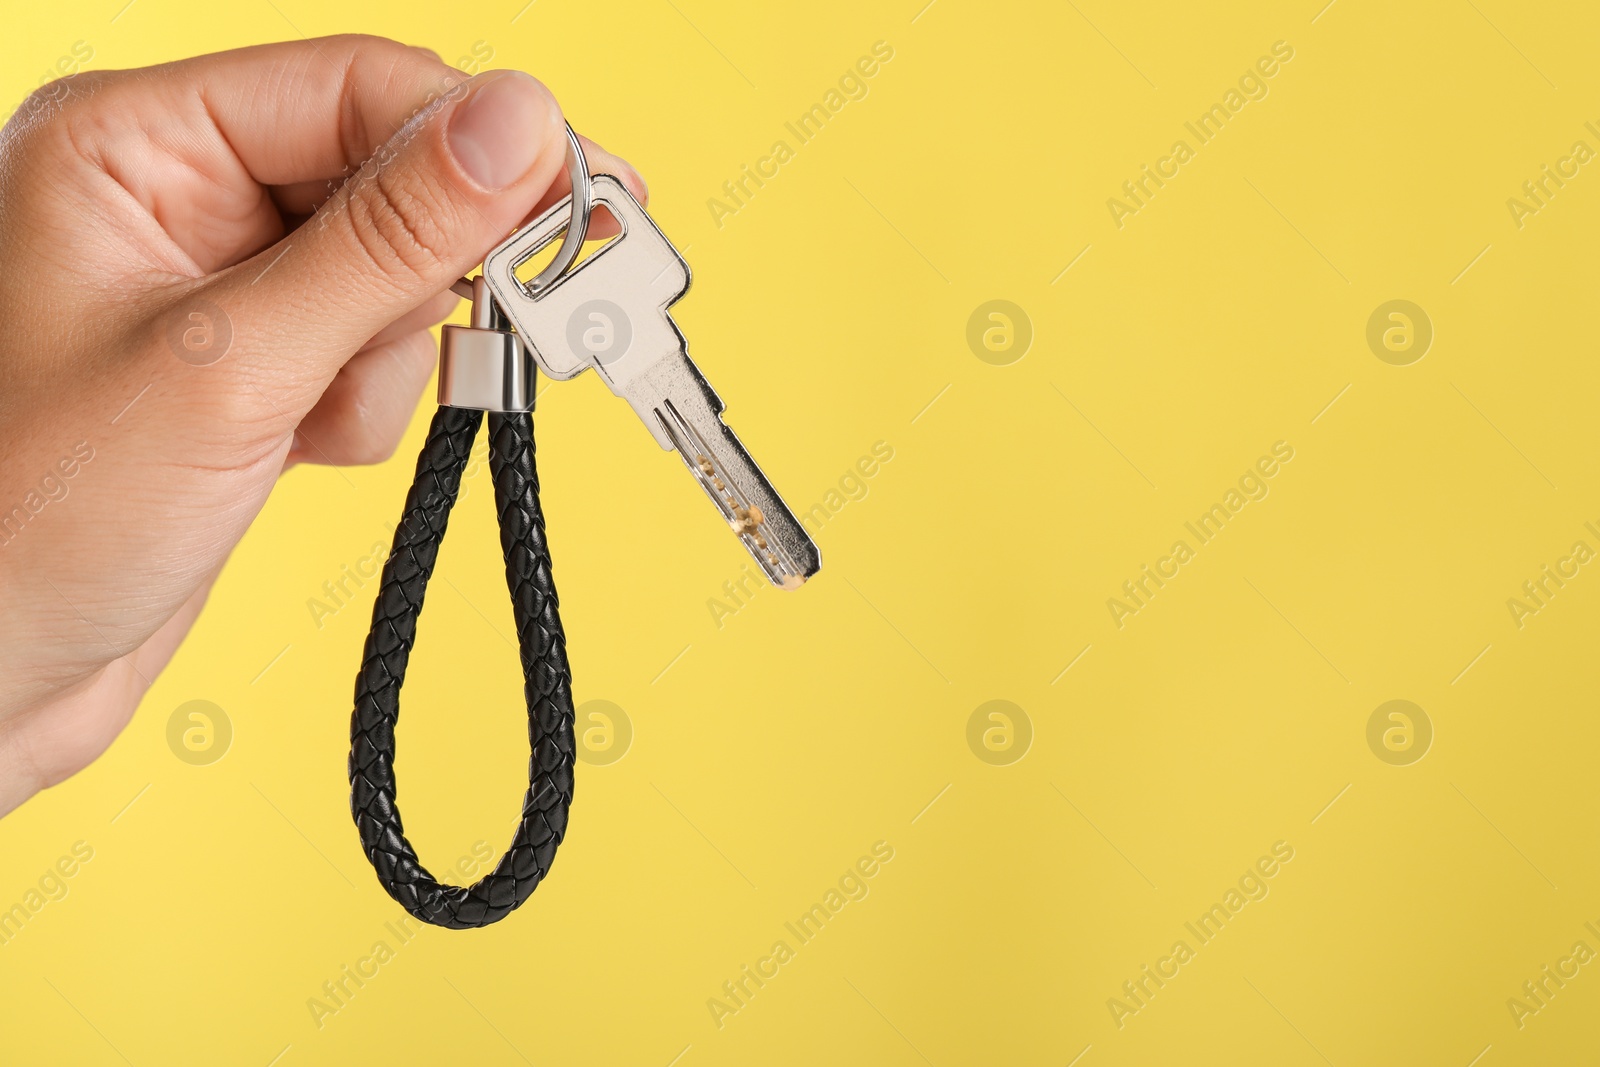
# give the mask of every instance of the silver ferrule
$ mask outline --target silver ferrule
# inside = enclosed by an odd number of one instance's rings
[[[439,405],[495,412],[520,412],[533,408],[536,369],[531,353],[507,324],[481,276],[474,279],[471,325],[466,327],[447,325],[442,330],[438,387]]]

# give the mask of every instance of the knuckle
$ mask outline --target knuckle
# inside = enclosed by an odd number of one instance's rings
[[[48,82],[29,93],[15,113],[18,118],[42,117],[64,110],[72,95],[70,83],[63,79]]]
[[[79,73],[47,82],[36,88],[18,105],[6,124],[8,137],[22,137],[30,140],[52,133],[66,137],[71,133],[68,125],[83,112],[86,104],[118,78],[115,72],[92,71]]]
[[[326,40],[332,50],[354,56],[370,54],[383,55],[396,55],[410,50],[407,46],[393,39],[374,34],[354,32],[331,35]]]
[[[195,462],[209,455],[218,466],[249,467],[263,461],[280,447],[287,430],[286,409],[290,403],[287,397],[273,395],[284,391],[282,386],[269,382],[257,383],[254,372],[217,379],[206,388],[196,390],[185,380],[185,405],[203,406],[204,417],[194,420],[189,435],[196,447]]]
[[[381,421],[372,421],[367,403],[360,389],[343,390],[337,401],[325,407],[323,424],[336,428],[323,446],[326,450],[325,462],[356,466],[382,463],[391,457],[399,441],[375,428],[382,425]]]
[[[417,174],[379,163],[369,176],[360,177],[361,187],[350,199],[347,216],[353,239],[372,267],[390,280],[403,285],[438,276],[448,255],[448,206]]]
[[[59,102],[65,107],[79,106],[111,86],[124,80],[121,72],[109,71],[82,71],[44,84],[30,95],[30,99]]]
[[[340,81],[338,112],[340,141],[349,167],[357,167],[391,129],[371,129],[360,101],[363,95],[376,94],[397,99],[411,97],[417,84],[426,80],[426,73],[437,68],[419,50],[388,38],[368,34],[351,33],[332,36],[315,43],[321,66],[313,66],[312,70],[322,73],[331,65]]]
[[[233,445],[262,436],[262,432],[273,427],[270,421],[275,415],[281,421],[282,416],[271,410],[270,397],[264,393],[254,380],[254,376],[246,374],[223,379],[212,388],[200,393],[217,434],[226,438],[226,443]]]

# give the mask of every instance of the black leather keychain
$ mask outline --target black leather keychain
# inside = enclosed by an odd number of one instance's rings
[[[574,785],[575,738],[571,679],[538,491],[532,413],[536,367],[562,381],[592,368],[640,414],[658,445],[676,451],[765,574],[779,588],[796,589],[821,567],[816,546],[721,418],[722,403],[693,363],[666,309],[688,290],[688,266],[619,180],[602,174],[591,181],[579,142],[569,126],[570,215],[565,200],[489,253],[481,276],[454,289],[473,300],[472,325],[444,327],[436,413],[383,572],[355,695],[350,758],[351,808],[365,852],[385,890],[417,919],[451,928],[479,927],[498,921],[524,903],[548,872],[566,832]],[[428,584],[469,453],[486,412],[501,541],[523,668],[531,750],[529,784],[512,844],[493,871],[468,888],[441,884],[423,866],[405,836],[396,798],[395,751],[399,698]],[[615,216],[622,234],[573,268],[596,202]],[[559,235],[565,235],[555,259],[530,282],[516,272]]]
[[[499,920],[523,903],[547,874],[566,829],[574,782],[574,718],[570,674],[539,499],[531,412],[489,414],[490,457],[506,570],[524,675],[531,754],[528,789],[512,845],[492,872],[470,887],[441,885],[423,866],[405,836],[396,800],[395,739],[400,693],[424,597],[482,412],[446,406],[435,414],[382,579],[356,691],[349,768],[352,812],[366,853],[385,888],[412,916],[450,929],[482,926]]]

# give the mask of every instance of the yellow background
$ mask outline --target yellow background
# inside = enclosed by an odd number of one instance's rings
[[[553,86],[576,126],[635,162],[651,183],[654,215],[697,272],[678,317],[733,424],[797,512],[821,501],[879,440],[895,454],[819,532],[825,569],[803,592],[760,591],[718,628],[708,605],[746,561],[690,480],[593,377],[548,389],[538,407],[541,472],[578,700],[615,702],[635,731],[620,762],[580,766],[571,832],[550,879],[520,912],[484,932],[421,931],[319,1029],[307,1004],[403,915],[375,884],[348,816],[345,762],[351,693],[376,581],[318,628],[306,602],[389,537],[431,404],[389,464],[291,473],[235,555],[193,635],[104,760],[0,822],[0,907],[10,907],[78,840],[95,855],[0,953],[0,1057],[16,1063],[894,1064],[1560,1064],[1586,1062],[1600,1019],[1600,966],[1588,965],[1519,1029],[1505,1003],[1600,924],[1594,656],[1600,577],[1592,563],[1518,629],[1505,602],[1600,523],[1593,307],[1600,185],[1591,163],[1519,230],[1505,203],[1600,120],[1593,9],[1504,2],[1228,4],[732,3],[718,0],[391,2],[101,0],[14,6],[0,52],[12,101],[83,41],[104,70],[258,42],[358,29],[534,72]],[[436,871],[506,840],[525,785],[525,721],[486,475],[478,473],[456,513],[423,621],[399,735],[406,829]],[[1105,604],[1280,439],[1295,455],[1228,527],[1119,630]],[[1294,58],[1120,230],[1105,204],[1281,39]],[[720,1030],[706,1006],[880,840],[895,859]],[[1269,886],[1120,1029],[1107,1005],[1280,840],[1295,850]],[[881,39],[895,55],[811,142],[720,228],[706,205]],[[1436,335],[1421,361],[1394,367],[1367,347],[1368,316],[1394,298],[1424,308]],[[1424,708],[1435,737],[1421,762],[1389,766],[1367,744],[1368,716],[1394,698]],[[235,732],[224,759],[192,767],[167,746],[168,717],[190,699],[215,702]],[[992,298],[1024,308],[1035,337],[1021,360],[992,366],[968,349],[968,317]],[[968,718],[995,698],[1022,708],[1034,736],[1021,760],[995,767],[968,748]]]

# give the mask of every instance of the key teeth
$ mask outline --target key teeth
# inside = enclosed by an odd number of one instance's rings
[[[820,559],[814,544],[750,460],[750,474],[757,479],[767,504],[766,510],[724,465],[713,448],[669,399],[655,410],[661,425],[687,468],[722,513],[729,526],[771,582],[781,589],[797,589],[820,567]],[[797,536],[793,539],[772,528],[769,513],[775,510]],[[715,419],[727,446],[744,452],[735,437],[720,418]]]

